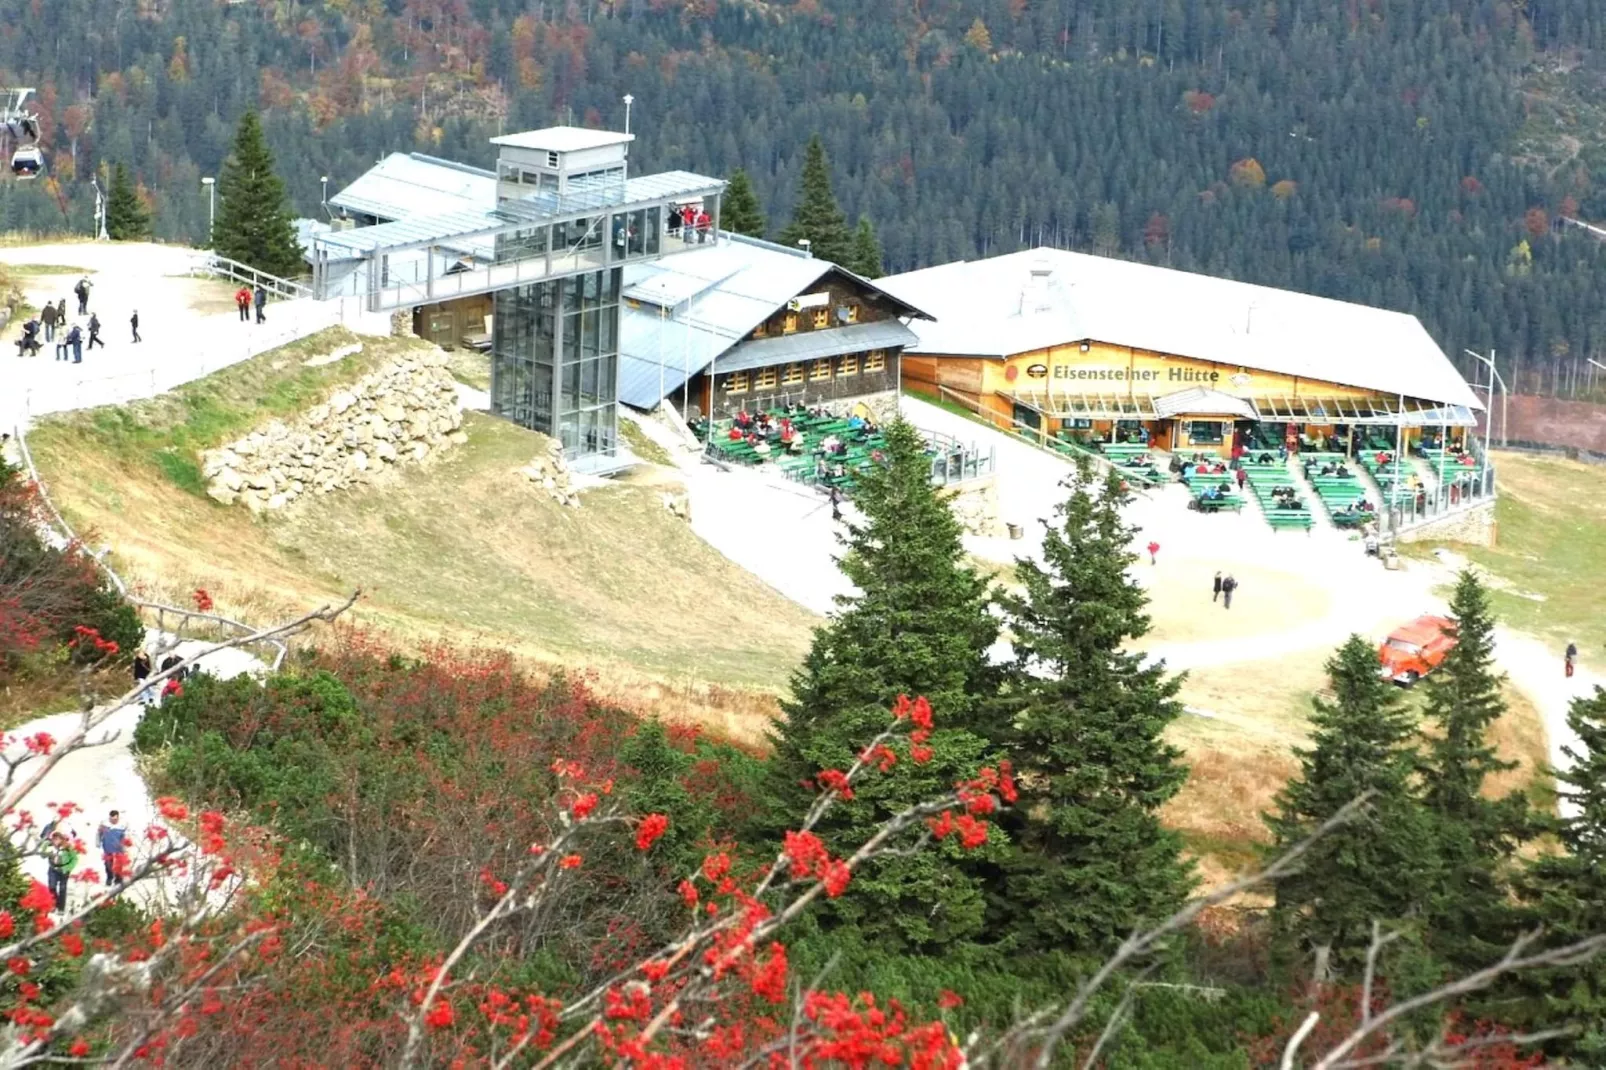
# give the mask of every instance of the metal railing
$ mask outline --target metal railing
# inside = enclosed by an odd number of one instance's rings
[[[255,268],[249,265],[212,252],[196,259],[190,273],[221,276],[250,285],[254,289],[259,285],[271,294],[282,299],[300,299],[312,296],[312,288],[300,282],[283,278]]]
[[[1140,487],[1152,487],[1160,484],[1124,470],[1102,454],[1065,440],[1056,438],[1042,428],[1033,426],[978,405],[964,395],[938,383],[939,396],[965,406],[976,416],[996,429],[1062,460],[1070,461],[1076,457],[1087,457],[1099,470],[1114,470],[1130,483]]]
[[[996,448],[989,447],[984,454],[974,441],[966,444],[953,436],[923,428],[917,428],[926,440],[931,451],[931,464],[932,484],[941,486],[964,482],[985,477],[996,472]]]
[[[1395,499],[1389,502],[1386,516],[1388,533],[1398,535],[1445,517],[1492,505],[1496,497],[1496,471],[1481,443],[1468,434],[1468,451],[1477,463],[1466,474],[1447,469],[1441,464],[1433,468],[1435,482],[1431,489],[1425,486],[1418,494],[1400,501],[1392,490],[1386,495]]]

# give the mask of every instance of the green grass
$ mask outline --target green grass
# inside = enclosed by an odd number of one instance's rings
[[[620,432],[631,452],[645,462],[672,467],[674,462],[667,450],[646,435],[635,420],[627,417],[621,417],[619,424]]]
[[[15,275],[76,275],[83,276],[91,273],[89,269],[74,265],[38,264],[14,264],[6,266],[6,270]]]
[[[481,390],[489,390],[491,383],[491,359],[489,353],[464,347],[448,351],[448,368],[454,378],[468,386]]]
[[[258,356],[156,398],[117,407],[106,407],[45,419],[29,438],[47,451],[59,436],[88,442],[96,450],[127,465],[152,469],[173,485],[195,495],[204,495],[205,483],[201,476],[201,453],[239,437],[273,418],[289,419],[399,353],[424,343],[399,339],[364,339],[364,352],[331,364],[305,367],[305,360],[356,340],[344,328],[333,328]]]
[[[1497,545],[1492,548],[1456,548],[1494,575],[1492,602],[1501,619],[1511,627],[1562,642],[1598,640],[1606,626],[1606,528],[1606,469],[1557,458],[1505,453],[1497,455]]]

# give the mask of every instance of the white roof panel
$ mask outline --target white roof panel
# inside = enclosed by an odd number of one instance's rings
[[[570,126],[556,126],[535,130],[505,135],[489,139],[495,145],[543,151],[567,152],[598,148],[627,143],[634,140],[636,135]]]
[[[392,153],[330,199],[331,206],[384,220],[394,220],[416,215],[440,215],[462,210],[483,209],[496,204],[496,181],[494,173],[418,153]]]
[[[884,290],[917,307],[941,310],[940,320],[910,323],[920,340],[911,353],[1002,357],[1088,340],[1358,387],[1476,409],[1484,406],[1415,316],[1301,293],[1115,259],[1041,247],[978,261],[962,261],[876,280]]]

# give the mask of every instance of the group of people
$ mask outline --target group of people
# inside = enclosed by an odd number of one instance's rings
[[[16,343],[19,357],[38,356],[45,345],[53,343],[55,360],[82,364],[84,349],[107,346],[101,335],[102,324],[96,313],[89,311],[89,299],[93,283],[86,276],[79,279],[72,290],[77,302],[77,315],[89,317],[84,325],[71,322],[65,297],[54,303],[47,302],[38,315],[24,322],[21,336]],[[140,322],[138,311],[134,310],[130,317],[131,341],[138,344],[142,341],[139,331]]]
[[[1226,609],[1230,609],[1234,593],[1238,586],[1238,582],[1232,574],[1219,571],[1214,574],[1212,602],[1220,601]]]
[[[250,322],[253,305],[255,309],[255,322],[260,324],[265,322],[265,307],[268,296],[266,288],[259,284],[254,289],[244,284],[236,291],[234,298],[240,322]]]
[[[1343,461],[1323,463],[1320,468],[1315,474],[1322,477],[1350,478],[1353,474]],[[1312,476],[1312,470],[1315,466],[1314,462],[1306,461],[1304,466],[1307,477]]]
[[[706,209],[697,205],[671,206],[668,217],[668,230],[671,236],[683,236],[684,243],[706,243],[712,224],[712,220]]]
[[[69,883],[84,852],[83,844],[68,823],[69,818],[61,818],[44,825],[41,837],[47,872],[47,886],[54,899],[56,913],[66,913]],[[99,825],[96,832],[96,844],[101,853],[106,887],[111,888],[123,882],[129,875],[128,850],[128,831],[118,810],[111,810],[106,821]]]
[[[163,684],[162,697],[182,692],[182,681],[191,669],[182,667],[184,659],[175,654],[170,654],[161,661],[158,672],[165,673],[175,669]],[[152,674],[152,661],[149,653],[141,649],[135,655],[132,666],[132,673],[136,686],[143,684]],[[149,687],[140,693],[139,702],[146,705],[155,697]]]

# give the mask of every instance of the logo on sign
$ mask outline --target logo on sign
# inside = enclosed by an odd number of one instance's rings
[[[1234,386],[1241,387],[1247,386],[1251,381],[1251,375],[1241,372],[1231,376],[1229,380]]]
[[[1032,364],[1027,369],[1027,375],[1032,378],[1045,378],[1048,374],[1048,367],[1043,364]]]

